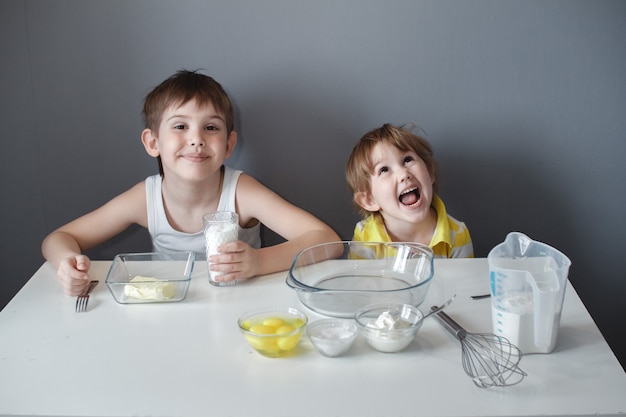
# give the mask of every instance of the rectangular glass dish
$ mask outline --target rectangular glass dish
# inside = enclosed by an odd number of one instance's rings
[[[190,284],[195,258],[194,252],[173,252],[171,253],[130,253],[116,255],[108,272],[105,282],[114,298],[118,303],[125,304],[159,303],[179,302],[185,299]]]

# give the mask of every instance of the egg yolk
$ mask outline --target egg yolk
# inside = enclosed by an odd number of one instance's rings
[[[275,328],[277,328],[285,324],[285,322],[283,319],[275,317],[271,317],[264,320],[263,320],[262,324],[268,326]]]

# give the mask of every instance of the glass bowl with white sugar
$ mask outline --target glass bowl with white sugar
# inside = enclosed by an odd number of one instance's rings
[[[317,320],[309,324],[307,331],[308,336],[312,344],[318,352],[327,357],[335,357],[343,355],[350,349],[358,334],[358,329],[355,323],[350,320],[328,318]]]

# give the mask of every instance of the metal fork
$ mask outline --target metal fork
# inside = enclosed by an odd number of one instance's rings
[[[98,280],[92,280],[89,284],[87,289],[83,293],[77,297],[75,311],[78,312],[86,312],[89,299],[89,294],[92,290],[99,282]]]

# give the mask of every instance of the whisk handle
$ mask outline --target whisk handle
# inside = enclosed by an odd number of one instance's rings
[[[458,339],[460,340],[464,338],[467,333],[464,328],[459,325],[459,324],[443,311],[440,311],[433,316],[435,317],[444,328]]]

